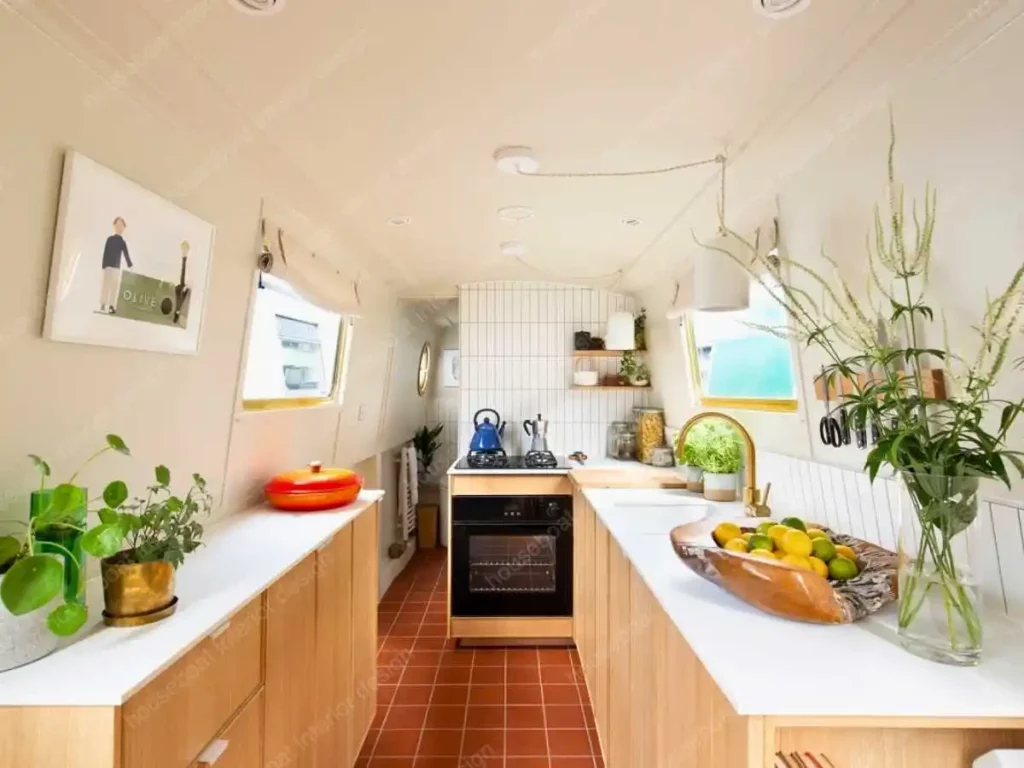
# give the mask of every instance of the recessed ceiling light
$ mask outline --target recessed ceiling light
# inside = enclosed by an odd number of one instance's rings
[[[620,220],[622,225],[629,227],[636,227],[642,225],[642,220],[638,218],[632,217],[624,217]]]
[[[229,0],[229,4],[237,10],[250,15],[268,16],[281,12],[284,8],[286,4],[286,0]]]
[[[806,10],[810,5],[811,0],[753,0],[755,10],[762,15],[775,19],[781,19],[789,17]]]
[[[513,175],[521,175],[535,173],[539,168],[539,164],[529,147],[517,146],[506,146],[496,150],[493,157],[497,164],[498,168],[501,172]]]
[[[523,206],[509,206],[498,209],[497,213],[498,217],[504,221],[517,222],[527,220],[535,216],[535,211],[531,208]]]
[[[507,241],[500,244],[500,250],[503,256],[510,257],[520,257],[526,254],[527,249],[524,243],[517,241]]]
[[[407,216],[395,216],[387,219],[387,224],[390,226],[400,227],[401,226],[405,226],[411,223],[411,217]]]

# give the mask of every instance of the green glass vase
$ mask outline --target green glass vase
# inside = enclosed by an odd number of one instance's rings
[[[59,523],[39,529],[35,536],[39,551],[61,557],[64,564],[64,601],[85,604],[85,553],[81,545],[82,538],[87,521],[87,507],[85,501],[88,497],[86,488],[81,488],[82,505],[69,511],[65,515],[67,522],[78,527],[73,527]],[[34,519],[48,509],[52,499],[53,489],[44,489],[32,492],[30,502],[30,518]],[[66,552],[71,552],[77,562],[71,561]]]

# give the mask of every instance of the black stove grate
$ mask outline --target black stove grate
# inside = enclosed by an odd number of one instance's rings
[[[498,450],[496,451],[479,451],[471,452],[467,455],[466,460],[467,465],[473,469],[503,469],[509,467],[509,459],[504,450]]]
[[[538,469],[556,468],[558,465],[558,460],[551,451],[528,451],[524,458],[524,463],[527,468]]]

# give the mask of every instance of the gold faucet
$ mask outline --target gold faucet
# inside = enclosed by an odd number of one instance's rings
[[[687,434],[696,424],[709,418],[719,418],[729,423],[737,429],[741,436],[746,448],[747,459],[745,465],[745,485],[743,493],[743,500],[747,516],[758,517],[768,517],[772,514],[770,509],[762,499],[762,495],[756,484],[756,449],[752,438],[744,426],[736,419],[726,414],[713,411],[706,411],[697,414],[690,418],[682,427],[678,437],[679,445],[684,445]]]

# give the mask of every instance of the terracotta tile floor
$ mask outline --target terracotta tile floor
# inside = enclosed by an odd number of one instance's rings
[[[358,768],[603,768],[589,700],[575,650],[538,648],[458,649],[446,637],[446,549],[419,551],[382,600],[379,607],[378,712],[357,764]]]

